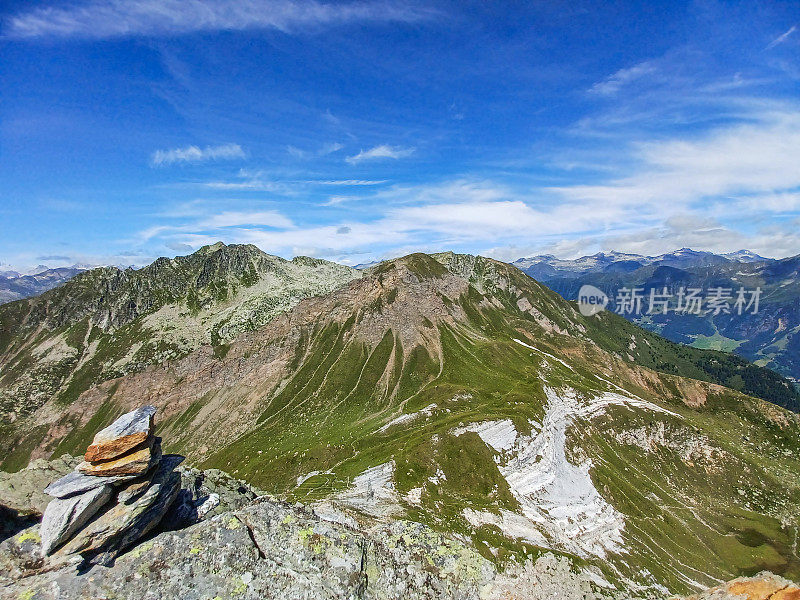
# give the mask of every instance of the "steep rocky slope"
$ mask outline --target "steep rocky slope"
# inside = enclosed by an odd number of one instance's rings
[[[315,259],[300,257],[290,261],[265,254],[256,247],[215,244],[186,257],[163,258],[140,270],[106,267],[81,273],[60,287],[36,297],[0,306],[0,424],[23,418],[50,398],[66,404],[96,383],[184,356],[202,345],[211,345],[219,355],[226,351],[227,343],[243,331],[254,330],[304,298],[329,292],[362,274],[354,269]]]
[[[508,265],[477,257],[414,255],[374,266],[366,275],[327,295],[307,298],[256,331],[243,333],[222,353],[207,345],[181,358],[95,385],[68,406],[53,398],[16,427],[10,457],[17,462],[85,447],[96,431],[122,413],[147,403],[158,406],[166,451],[186,454],[190,463],[223,469],[268,491],[310,503],[322,514],[348,508],[380,527],[405,518],[460,536],[488,562],[511,568],[550,554],[566,557],[572,564],[593,569],[598,585],[650,598],[688,592],[766,568],[794,579],[800,575],[796,544],[800,499],[800,425],[797,416],[774,405],[713,383],[712,363],[726,360],[698,350],[676,346],[611,314],[585,319],[568,302]]]

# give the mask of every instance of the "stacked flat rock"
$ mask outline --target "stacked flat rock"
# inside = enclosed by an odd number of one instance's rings
[[[44,511],[40,531],[43,555],[89,553],[96,562],[108,562],[157,525],[174,500],[180,488],[180,475],[173,470],[183,459],[178,456],[169,456],[162,460],[160,440],[153,435],[153,419],[156,409],[152,406],[144,406],[124,415],[96,434],[81,463],[74,470],[46,487],[44,492],[53,498]]]
[[[144,406],[120,417],[110,425],[96,434],[91,445],[87,449],[82,463],[77,467],[78,471],[92,476],[111,476],[141,474],[150,469],[159,458],[160,448],[155,448],[155,438],[153,434],[153,419],[156,409],[152,406]]]

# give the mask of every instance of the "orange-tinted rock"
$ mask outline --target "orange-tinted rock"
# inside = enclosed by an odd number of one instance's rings
[[[110,460],[94,462],[83,461],[77,468],[77,470],[88,475],[101,476],[131,475],[144,473],[160,459],[160,441],[156,442],[152,435],[144,443],[121,456]]]
[[[776,578],[755,578],[747,581],[735,581],[730,584],[727,591],[731,596],[742,596],[750,600],[800,600],[800,589],[793,585],[786,586],[785,583]]]
[[[799,587],[793,585],[786,588],[775,593],[769,600],[800,600],[800,587]]]
[[[703,593],[686,598],[683,600],[800,600],[800,587],[788,580],[769,572],[763,572],[753,577],[742,577],[710,589]]]
[[[87,462],[92,462],[113,459],[122,455],[146,441],[153,431],[153,419],[156,409],[151,406],[145,406],[121,416],[110,425],[97,433],[94,437],[92,444],[87,448],[84,458]]]

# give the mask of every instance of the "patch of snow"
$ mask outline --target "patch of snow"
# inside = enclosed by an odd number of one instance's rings
[[[474,527],[479,527],[483,525],[490,525],[495,526],[502,530],[505,535],[516,538],[541,547],[549,547],[549,543],[536,524],[530,519],[524,516],[502,508],[499,515],[488,511],[477,511],[467,508],[461,512],[465,519]]]
[[[331,471],[320,472],[315,470],[308,473],[304,475],[298,476],[296,482],[296,486],[298,487],[307,480],[317,475],[324,474],[332,474]]]
[[[434,403],[415,413],[410,413],[402,414],[384,425],[378,429],[378,433],[383,433],[393,426],[410,422],[421,416],[430,416],[437,405]]]
[[[447,479],[445,475],[441,469],[437,467],[437,471],[435,475],[428,478],[429,482],[437,486],[441,481],[446,481]]]
[[[541,546],[563,549],[583,557],[592,556],[604,557],[609,553],[626,553],[622,535],[625,525],[624,516],[606,502],[594,486],[590,474],[591,460],[575,465],[566,459],[566,436],[569,426],[577,419],[591,419],[603,413],[608,406],[619,405],[679,416],[652,403],[613,392],[606,392],[588,399],[582,398],[573,390],[558,392],[546,387],[547,405],[544,419],[531,436],[519,436],[510,420],[492,421],[470,425],[460,429],[478,433],[486,444],[503,453],[507,460],[497,466],[521,507],[521,516],[506,510],[498,514],[465,510],[464,517],[474,526],[485,524],[496,525],[507,535],[524,539]]]
[[[417,505],[421,505],[421,496],[423,491],[423,487],[417,487],[411,489],[405,496],[405,500],[411,504]]]
[[[351,487],[335,496],[336,502],[361,511],[367,514],[378,517],[387,517],[402,511],[393,480],[395,466],[393,460],[389,462],[370,468],[354,478]]]
[[[501,453],[511,450],[515,445],[517,438],[517,432],[512,421],[508,419],[497,421],[490,421],[479,423],[475,423],[453,430],[452,434],[457,436],[467,432],[473,432],[478,434],[485,443]]]
[[[624,516],[607,503],[595,488],[589,474],[592,462],[588,461],[575,466],[566,459],[566,431],[576,416],[592,416],[601,412],[602,408],[595,409],[591,404],[582,407],[575,393],[569,390],[560,394],[546,387],[548,404],[541,431],[533,437],[520,437],[516,456],[500,469],[522,509],[522,513],[531,521],[540,524],[553,543],[583,557],[590,555],[604,557],[608,552],[625,553],[622,536],[625,523]]]
[[[330,502],[325,501],[313,504],[313,511],[317,517],[325,521],[341,524],[355,528],[359,527],[357,521],[352,517],[348,515],[343,511],[335,507]]]

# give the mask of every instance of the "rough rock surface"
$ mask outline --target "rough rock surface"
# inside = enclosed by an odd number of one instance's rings
[[[151,435],[153,431],[153,420],[156,410],[153,406],[147,405],[125,414],[115,420],[112,424],[98,432],[94,437],[92,444],[87,449],[84,457],[87,462],[106,460],[118,457],[146,441]]]
[[[142,445],[119,457],[105,461],[91,463],[84,461],[76,468],[81,472],[88,475],[99,476],[135,475],[144,473],[157,463],[161,454],[160,439],[151,437]]]
[[[175,501],[158,524],[152,527],[145,536],[187,527],[221,512],[244,507],[264,493],[218,470],[202,471],[180,465],[172,475],[180,475],[183,487],[178,493],[188,504],[188,510],[180,512],[180,502]],[[45,570],[55,570],[84,562],[84,558],[107,561],[114,555],[108,552],[92,555],[91,551],[84,552],[85,556],[69,554],[62,548],[50,557],[42,557],[41,525],[37,524],[35,516],[14,519],[0,544],[0,587]],[[111,500],[119,505],[116,515],[130,509],[142,512],[143,498],[156,474],[155,469],[144,476],[129,478],[121,482],[116,478],[88,478],[112,484],[116,494]],[[52,461],[36,461],[36,468],[30,471],[40,476],[35,478],[41,488],[46,486],[48,482],[76,464],[78,460],[66,455]],[[120,540],[125,522],[109,523],[109,507],[88,524],[93,528],[95,541],[99,541],[100,526],[94,524],[102,518],[108,525],[106,533],[112,538],[114,525],[119,529],[115,539]],[[172,466],[181,461],[180,457],[167,455],[163,460]],[[43,504],[53,500],[48,496],[42,496]],[[135,523],[145,524],[144,518],[139,518]],[[23,502],[21,508],[28,510],[28,505]],[[118,545],[114,553],[122,551]],[[0,597],[5,597],[1,588]]]
[[[800,587],[786,579],[768,572],[763,572],[753,577],[746,577],[735,579],[722,585],[713,588],[701,594],[685,598],[684,600],[800,600]]]
[[[84,525],[88,522],[91,517],[110,500],[112,493],[111,485],[103,485],[89,490],[81,494],[62,499],[57,498],[49,503],[44,513],[40,530],[43,555],[48,555],[55,548],[68,539]]]
[[[44,493],[55,498],[67,498],[109,484],[129,480],[137,476],[114,476],[99,478],[75,471],[68,473],[63,477],[50,484],[44,489]]]
[[[0,471],[0,504],[20,515],[41,515],[52,498],[43,492],[49,483],[72,471],[80,461],[68,455],[64,455],[59,458],[50,461],[39,459],[32,461],[29,466],[15,473],[8,473]]]
[[[515,591],[521,580],[517,572],[498,578],[491,563],[457,539],[434,532],[421,524],[398,520],[366,532],[320,519],[302,506],[262,500],[243,509],[225,513],[181,531],[163,533],[120,556],[111,569],[99,565],[82,574],[70,566],[33,575],[0,590],[0,597],[15,598],[23,592],[36,599],[111,598],[139,600],[144,597],[195,599],[220,598],[262,599],[279,598],[287,600],[349,598],[372,599],[454,599],[465,600],[522,598]],[[566,560],[547,554],[526,567],[526,600],[578,600],[598,598],[593,592],[594,586],[580,570],[571,573]],[[35,544],[29,539],[19,544]]]
[[[80,553],[95,563],[110,563],[114,558],[152,530],[166,513],[180,489],[180,475],[173,470],[183,458],[175,455],[167,455],[161,461],[153,475],[150,485],[143,489],[141,495],[126,504],[118,503],[111,506],[80,531],[56,553],[62,556],[72,555]]]
[[[42,491],[49,482],[72,470],[79,460],[67,455],[51,461],[40,459],[34,461],[26,468],[15,473],[7,473],[0,471],[0,541],[32,525],[44,511],[47,505],[53,499]]]

